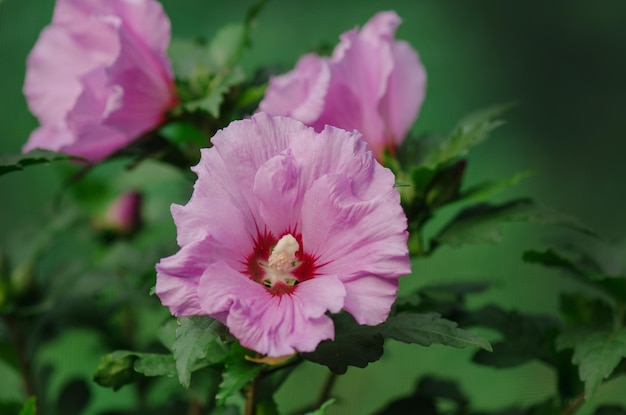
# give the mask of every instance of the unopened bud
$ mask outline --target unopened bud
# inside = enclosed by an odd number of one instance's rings
[[[141,210],[143,198],[141,194],[135,191],[128,191],[120,196],[111,203],[104,214],[96,220],[96,227],[106,232],[110,232],[117,235],[121,235],[125,236],[134,234],[140,228],[142,220],[141,215]]]

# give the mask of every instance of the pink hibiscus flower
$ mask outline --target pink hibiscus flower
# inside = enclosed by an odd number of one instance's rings
[[[291,116],[321,131],[326,124],[349,130],[355,129],[361,132],[376,157],[380,159],[386,148],[392,151],[403,141],[417,116],[425,95],[426,81],[425,71],[416,52],[407,42],[394,40],[395,31],[400,23],[399,17],[393,12],[380,12],[368,21],[360,32],[355,29],[344,33],[330,58],[323,58],[311,53],[300,58],[293,71],[271,79],[263,101],[259,104],[259,110],[275,115]]]
[[[23,148],[24,152],[37,148],[59,151],[82,157],[92,162],[102,160],[159,124],[163,119],[163,113],[176,104],[172,71],[166,53],[170,38],[170,23],[160,4],[153,0],[57,0],[51,25],[44,29],[28,58],[24,90],[30,109],[40,121],[40,127],[34,131]]]
[[[175,316],[208,315],[224,323],[241,344],[262,354],[277,356],[313,351],[321,340],[334,338],[334,326],[327,312],[347,311],[361,324],[376,325],[386,320],[396,295],[399,277],[411,272],[407,244],[407,223],[394,182],[394,175],[374,159],[359,134],[329,127],[318,133],[296,120],[259,113],[248,120],[234,122],[213,137],[213,148],[202,150],[201,160],[193,170],[198,176],[191,199],[185,206],[172,205],[172,213],[177,227],[180,249],[175,255],[162,259],[157,266],[156,294]]]

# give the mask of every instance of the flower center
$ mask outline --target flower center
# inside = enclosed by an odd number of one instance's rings
[[[278,242],[272,251],[268,259],[267,264],[262,264],[265,271],[265,275],[263,279],[263,284],[269,288],[274,287],[280,283],[290,286],[294,286],[299,280],[291,273],[298,264],[295,253],[299,251],[300,247],[295,237],[290,234],[285,234]]]

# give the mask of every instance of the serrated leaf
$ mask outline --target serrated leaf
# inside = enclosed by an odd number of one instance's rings
[[[69,155],[41,149],[36,149],[24,154],[0,154],[0,175],[2,175],[14,171],[22,170],[26,167],[32,165],[43,164],[58,161],[71,160],[75,161],[84,160],[79,157]]]
[[[435,169],[439,166],[449,161],[466,155],[470,148],[484,141],[492,130],[503,124],[503,121],[495,119],[511,106],[511,104],[507,104],[486,109],[472,114],[464,118],[457,126],[450,135],[441,141],[438,146],[429,153],[421,165],[428,168]]]
[[[231,87],[239,83],[245,79],[243,72],[239,68],[235,68],[222,76],[212,78],[199,98],[186,101],[182,106],[189,112],[203,111],[216,118],[219,117],[221,104],[223,103],[225,94],[229,91]]]
[[[334,404],[335,400],[333,397],[325,402],[317,409],[313,411],[309,412],[308,412],[304,415],[324,415],[326,414],[326,410],[333,404]]]
[[[359,325],[352,316],[346,313],[341,313],[333,317],[335,328],[335,339],[331,341],[327,340],[320,343],[314,352],[302,354],[305,359],[317,363],[327,366],[331,371],[337,374],[345,374],[348,366],[354,366],[362,368],[366,367],[370,363],[376,361],[382,356],[384,340],[377,327],[371,326]]]
[[[36,415],[36,397],[34,396],[30,396],[26,401],[22,407],[18,415]]]
[[[489,351],[493,351],[488,341],[480,337],[469,331],[457,327],[457,323],[445,319],[435,313],[428,313],[424,314],[408,312],[401,312],[388,318],[386,322],[379,326],[379,331],[384,337],[393,339],[407,343],[414,343],[426,346],[433,344],[441,344],[459,348],[472,347],[480,348]]]
[[[585,399],[589,399],[594,394],[598,387],[604,379],[608,378],[623,358],[626,358],[626,330],[623,329],[617,332],[608,332],[606,331],[596,332],[583,339],[575,346],[572,362],[579,367],[579,374],[580,378],[585,384]]]
[[[178,319],[179,326],[176,330],[176,339],[172,345],[172,349],[180,382],[185,388],[189,388],[191,373],[199,360],[206,358],[209,345],[213,342],[218,341],[220,332],[223,328],[222,324],[216,320],[205,316],[193,316],[189,317],[182,317]]]
[[[501,242],[501,227],[503,223],[518,222],[526,222],[544,224],[562,225],[587,234],[594,234],[591,230],[573,217],[555,211],[549,208],[535,203],[528,199],[519,199],[498,205],[480,204],[464,209],[447,224],[433,240],[434,245],[444,244],[456,247],[466,244],[497,243]]]
[[[233,343],[230,348],[230,352],[226,359],[222,382],[220,383],[216,397],[218,404],[224,404],[227,399],[239,391],[251,382],[263,369],[263,365],[253,363],[245,359],[246,354],[250,352],[237,343]]]

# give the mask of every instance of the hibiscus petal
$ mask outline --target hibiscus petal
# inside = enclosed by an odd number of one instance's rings
[[[426,86],[426,72],[416,52],[408,43],[399,41],[393,45],[394,67],[388,81],[386,93],[380,103],[380,113],[387,121],[385,136],[393,140],[393,143],[386,143],[396,146],[402,142],[418,115],[420,108],[425,96]]]
[[[216,263],[209,267],[202,276],[199,287],[202,309],[210,315],[222,315],[227,312],[226,322],[232,334],[245,346],[270,356],[281,356],[300,351],[312,351],[322,340],[334,338],[334,328],[331,319],[324,314],[328,309],[337,311],[342,307],[345,291],[341,282],[336,277],[329,277],[312,280],[299,284],[291,295],[273,296],[266,288],[234,270],[223,263]]]
[[[350,313],[359,324],[372,325],[376,325],[384,322],[388,317],[391,307],[395,300],[398,287],[398,279],[385,279],[374,276],[364,276],[343,283],[348,294],[345,299],[344,309]]]
[[[259,111],[277,115],[288,116],[308,124],[315,122],[323,110],[326,93],[330,79],[330,71],[327,60],[319,57],[314,54],[308,54],[301,57],[293,71],[280,76],[271,77],[266,95],[259,105]]]
[[[351,304],[354,317],[360,322],[379,322],[381,316],[388,312],[394,297],[389,290],[383,292],[372,307],[372,314],[361,314],[368,309],[357,307],[361,294],[351,291],[350,282],[365,279],[365,281],[390,280],[393,287],[399,277],[410,273],[410,262],[408,257],[406,223],[396,190],[392,188],[386,193],[371,200],[362,200],[355,197],[351,190],[351,180],[341,173],[322,177],[316,181],[306,194],[302,206],[302,240],[305,248],[318,258],[317,262],[323,265],[316,271],[323,275],[327,273],[338,276],[346,285],[346,304]]]
[[[281,154],[272,158],[262,165],[256,174],[253,191],[260,205],[260,212],[263,222],[274,235],[281,235],[286,232],[292,232],[299,228],[300,208],[304,192],[299,180],[301,171],[293,156],[289,154]]]

